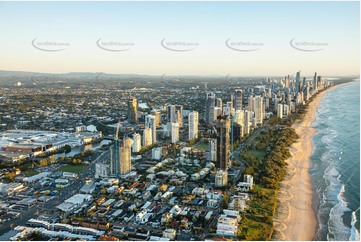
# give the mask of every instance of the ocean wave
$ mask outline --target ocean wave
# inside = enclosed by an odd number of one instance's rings
[[[335,206],[331,208],[330,213],[328,224],[328,240],[338,240],[345,241],[349,239],[351,235],[351,231],[349,227],[348,227],[343,223],[342,216],[343,216],[345,212],[350,211],[350,208],[347,207],[347,203],[343,195],[345,191],[345,186],[346,185],[342,184],[340,191],[337,196],[338,203]]]
[[[359,90],[359,83],[356,85],[346,85],[327,93],[321,102],[316,115],[316,121],[313,125],[317,131],[313,138],[314,150],[311,158],[313,165],[310,170],[313,186],[319,198],[319,203],[317,207],[318,230],[315,236],[315,240],[360,240],[359,217],[360,208],[353,212],[359,205],[359,183],[355,182],[355,178],[359,181],[359,162],[360,158],[359,141],[360,136],[359,129],[360,125],[359,112],[354,112],[359,109],[359,103],[360,97]],[[333,105],[337,99],[338,105]]]
[[[332,131],[330,130],[328,134],[324,135],[321,139],[322,143],[330,145],[338,135],[337,135],[336,131]]]
[[[356,212],[361,208],[356,209],[358,210],[352,212],[351,230],[351,234],[349,240],[352,241],[360,241],[360,232],[358,230],[361,228],[357,228],[355,227],[357,220]]]

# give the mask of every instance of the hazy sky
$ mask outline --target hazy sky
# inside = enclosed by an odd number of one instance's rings
[[[131,2],[109,2],[105,3],[89,2],[0,2],[0,70],[9,70],[62,73],[67,72],[88,72],[131,73],[157,75],[165,74],[170,75],[248,75],[280,75],[291,74],[299,70],[306,75],[311,75],[316,71],[322,75],[340,75],[359,74],[360,48],[359,2]],[[191,46],[176,46],[173,42],[184,42]],[[129,49],[125,51],[108,51],[99,47],[115,50]],[[49,50],[65,49],[60,51],[43,51],[34,47]],[[228,46],[241,50],[237,51],[227,47],[225,43],[228,38]],[[183,50],[193,49],[190,51],[173,51],[168,49]],[[294,49],[289,42],[293,39],[292,45],[302,50]],[[318,51],[303,51],[316,49],[322,49]],[[247,42],[254,45],[248,47]],[[166,48],[161,45],[161,40]],[[99,46],[95,43],[99,40]]]

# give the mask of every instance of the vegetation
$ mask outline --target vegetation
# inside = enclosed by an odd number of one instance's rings
[[[194,145],[193,144],[192,148],[197,149],[203,150],[207,150],[208,148],[208,144],[206,143],[198,143]]]
[[[249,174],[254,176],[255,183],[260,185],[255,185],[253,191],[253,195],[249,204],[248,212],[244,216],[240,225],[240,228],[237,234],[237,238],[243,240],[270,240],[273,234],[273,216],[275,215],[278,204],[276,196],[278,192],[279,184],[283,179],[286,174],[287,159],[291,156],[288,148],[295,142],[298,137],[294,129],[285,125],[281,125],[275,120],[274,126],[270,126],[257,137],[245,148],[245,152],[240,155],[244,161],[246,167],[242,173]]]
[[[155,144],[152,144],[148,146],[142,146],[142,147],[138,153],[135,154],[142,154],[147,151],[152,149],[153,148],[157,147],[158,146],[156,142]]]

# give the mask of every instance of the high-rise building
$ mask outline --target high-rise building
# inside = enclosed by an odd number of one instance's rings
[[[224,107],[224,112],[222,112],[226,115],[233,115],[234,113],[234,109],[231,101],[229,102],[227,102],[225,109]]]
[[[175,117],[176,113],[175,115],[176,106],[174,105],[168,105],[167,108],[167,116],[168,122],[172,123],[176,122],[176,115]]]
[[[317,79],[317,88],[322,90],[323,88],[323,81],[322,76],[318,76]]]
[[[123,140],[115,140],[116,143],[110,147],[110,175],[118,178],[120,175],[124,175],[130,172],[131,170],[131,148],[133,143],[132,139],[129,138],[125,136]]]
[[[177,143],[179,140],[179,124],[177,123],[172,123],[171,126],[171,142],[173,143]]]
[[[222,108],[220,107],[215,107],[214,110],[214,120],[216,120],[217,116],[221,115],[222,113]]]
[[[289,114],[289,106],[286,104],[284,104],[283,107],[283,114],[286,116],[290,115]]]
[[[289,75],[285,77],[285,88],[288,89],[290,88],[290,76]]]
[[[205,119],[206,123],[211,124],[214,122],[214,117],[215,99],[216,97],[214,93],[210,93],[206,95],[208,96],[207,97],[205,105]]]
[[[278,104],[277,109],[277,117],[282,119],[283,117],[283,104]]]
[[[317,83],[317,72],[315,72],[313,79],[313,88],[314,92],[318,90]]]
[[[240,110],[242,110],[242,101],[243,93],[241,89],[236,89],[234,94],[235,98],[235,100],[233,101],[235,101],[234,105],[235,111]]]
[[[217,117],[216,127],[217,133],[217,155],[216,168],[222,169],[224,170],[228,170],[230,163],[229,165],[230,147],[230,117],[227,115],[221,115]]]
[[[148,115],[146,116],[145,117],[145,126],[150,128],[152,133],[152,144],[155,144],[157,142],[156,135],[156,117],[153,115]]]
[[[222,109],[222,104],[223,106],[222,99],[221,98],[217,98],[216,101],[216,107],[218,107]]]
[[[227,186],[228,180],[228,171],[226,170],[217,170],[217,172],[215,176],[215,187],[222,187]]]
[[[255,100],[254,104],[255,108],[254,108],[256,123],[258,124],[262,124],[263,122],[263,97],[259,96],[258,96],[254,98],[256,99]]]
[[[127,114],[128,118],[128,122],[132,124],[137,124],[138,122],[138,113],[137,115],[138,107],[138,103],[136,98],[131,96],[128,100],[127,102],[128,110]]]
[[[251,115],[251,111],[246,110],[244,113],[244,125],[245,123],[244,130],[244,134],[246,135],[250,133],[250,123]]]
[[[152,149],[152,159],[159,160],[161,159],[162,153],[162,149],[163,151],[162,147],[156,147]]]
[[[192,111],[194,112],[189,113],[188,117],[189,123],[189,140],[192,140],[198,138],[198,128],[199,116],[197,111]]]
[[[132,152],[139,152],[141,148],[141,135],[137,133],[134,133],[133,135],[133,139]]]
[[[181,105],[175,105],[175,122],[177,122],[178,123],[180,128],[183,127],[183,106]]]
[[[300,83],[301,79],[300,81],[301,75],[300,77],[300,72],[299,70],[296,74],[296,85],[297,91],[300,91]]]
[[[242,110],[236,110],[235,113],[235,119],[234,121],[236,125],[237,123],[240,128],[239,131],[239,136],[242,137],[244,136],[245,125],[244,116],[244,111]]]
[[[306,77],[303,78],[302,88],[304,89],[306,87],[307,83]]]
[[[248,98],[248,111],[250,111],[254,112],[254,103],[255,101],[253,95],[250,95]]]
[[[157,127],[161,126],[161,114],[160,110],[152,110],[151,113],[154,117],[155,115],[155,123]]]
[[[211,161],[216,161],[217,157],[217,139],[210,139],[208,145],[209,155],[208,159]]]
[[[148,127],[145,127],[144,131],[143,132],[143,146],[148,146],[152,144],[152,129]]]

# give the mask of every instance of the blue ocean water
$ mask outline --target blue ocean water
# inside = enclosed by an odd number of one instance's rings
[[[321,101],[316,116],[316,122],[312,125],[317,131],[313,138],[314,149],[311,158],[312,166],[310,170],[313,188],[318,196],[319,200],[315,205],[319,226],[314,240],[360,240],[360,133],[360,82],[359,80],[339,86],[328,92]]]

